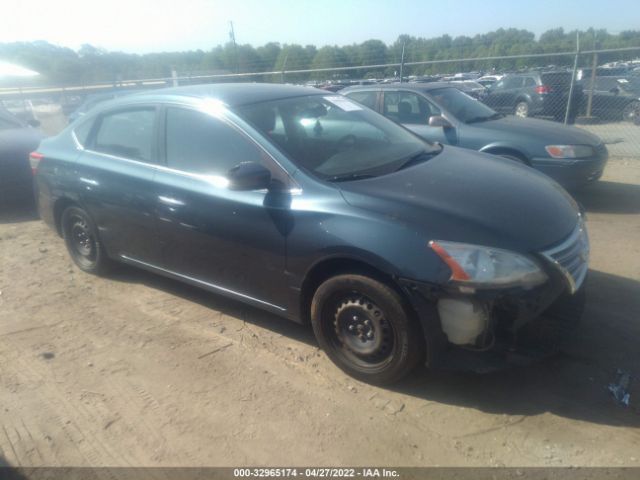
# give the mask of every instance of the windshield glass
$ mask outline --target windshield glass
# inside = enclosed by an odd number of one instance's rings
[[[640,78],[624,78],[616,80],[621,86],[623,90],[632,93],[640,93]]]
[[[338,95],[313,95],[243,106],[236,109],[236,113],[254,126],[284,151],[296,164],[320,178],[335,181],[353,179],[357,177],[376,176],[392,172],[412,158],[439,152],[440,148],[423,141],[403,128],[346,97]]]
[[[433,98],[438,105],[446,110],[460,121],[466,123],[472,123],[498,117],[500,115],[490,108],[477,100],[462,92],[456,88],[447,87],[437,89],[429,90],[428,94]]]

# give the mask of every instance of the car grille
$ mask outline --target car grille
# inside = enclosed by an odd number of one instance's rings
[[[577,227],[567,239],[556,246],[542,252],[542,255],[548,259],[563,275],[568,285],[570,292],[573,293],[579,289],[583,282],[588,269],[589,255],[590,248],[587,231],[581,216]]]

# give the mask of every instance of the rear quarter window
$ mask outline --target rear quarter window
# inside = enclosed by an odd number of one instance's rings
[[[346,96],[351,99],[355,101],[372,109],[376,109],[377,91],[362,91],[360,92],[355,92],[347,93]]]
[[[568,85],[571,83],[572,73],[570,72],[554,72],[552,73],[543,73],[541,76],[542,83],[546,85]]]

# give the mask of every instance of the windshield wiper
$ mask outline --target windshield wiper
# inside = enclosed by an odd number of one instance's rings
[[[340,182],[358,180],[364,179],[371,178],[375,177],[377,175],[362,173],[348,173],[350,174],[336,175],[325,179],[330,182]]]
[[[467,124],[483,122],[485,121],[498,119],[503,117],[503,115],[497,112],[489,116],[482,116],[474,117],[466,121]]]
[[[398,171],[404,169],[421,162],[428,160],[442,151],[442,145],[441,148],[437,150],[427,152],[429,151],[424,150],[410,157],[405,161],[399,165],[399,167],[394,171]]]

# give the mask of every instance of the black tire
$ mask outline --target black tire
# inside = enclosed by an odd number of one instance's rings
[[[524,101],[521,101],[517,102],[514,108],[514,115],[522,118],[526,118],[530,116],[530,111],[528,102]]]
[[[67,249],[74,263],[82,270],[88,273],[99,275],[106,273],[111,265],[104,248],[99,239],[95,225],[86,211],[76,206],[72,206],[63,211],[61,222],[63,235]]]
[[[388,384],[398,381],[412,370],[423,357],[425,352],[424,339],[420,326],[413,318],[400,295],[388,285],[369,277],[356,274],[344,274],[330,278],[320,285],[314,295],[311,306],[311,321],[315,335],[321,347],[336,365],[350,375],[363,381],[378,384]]]
[[[632,122],[637,124],[637,118],[640,113],[640,101],[634,101],[630,103],[623,109],[622,116],[623,121]]]

